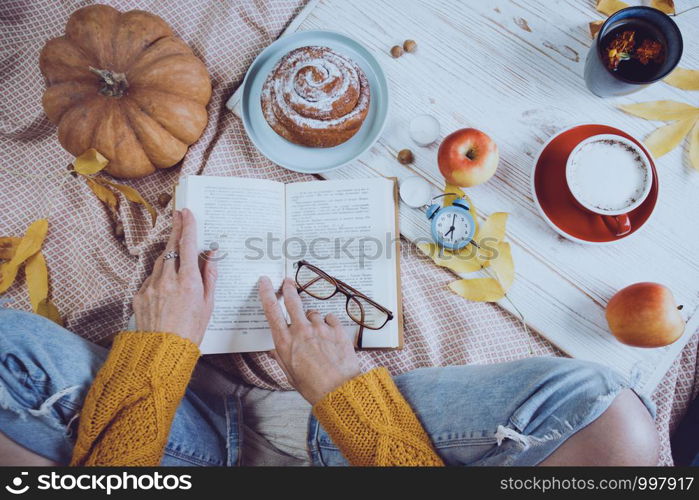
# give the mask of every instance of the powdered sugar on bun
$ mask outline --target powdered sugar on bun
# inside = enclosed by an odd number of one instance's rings
[[[281,136],[294,143],[314,147],[332,147],[347,141],[358,131],[367,115],[370,101],[370,91],[367,78],[361,69],[351,60],[326,47],[308,46],[292,50],[280,60],[268,76],[262,89],[261,102],[263,114],[271,127]]]

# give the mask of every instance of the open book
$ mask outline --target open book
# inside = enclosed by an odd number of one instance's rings
[[[356,289],[393,313],[393,318],[378,330],[363,329],[362,348],[401,348],[403,335],[399,267],[399,240],[396,180],[381,178],[306,182],[287,184],[261,179],[206,176],[186,176],[175,189],[175,208],[190,208],[197,220],[199,250],[217,249],[218,274],[213,315],[201,346],[202,353],[266,351],[273,348],[271,333],[258,299],[258,278],[266,274],[277,287],[285,276],[294,277],[296,262],[303,259]],[[346,313],[346,297],[340,293],[327,300],[319,300],[301,292],[304,307],[325,314],[332,311],[342,321],[348,336],[356,337],[359,327]]]

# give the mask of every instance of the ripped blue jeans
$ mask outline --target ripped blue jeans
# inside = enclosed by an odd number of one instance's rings
[[[614,371],[594,363],[561,358],[543,357],[491,365],[475,365],[420,369],[394,377],[396,384],[419,418],[444,462],[449,465],[536,465],[546,458],[569,437],[602,415],[615,396],[629,384]],[[31,451],[60,463],[68,463],[72,452],[80,409],[91,382],[107,356],[108,350],[91,343],[39,316],[0,307],[0,432]],[[243,412],[235,394],[219,394],[210,390],[210,364],[200,363],[174,419],[161,465],[235,465],[239,463]],[[317,465],[347,465],[346,460],[314,417],[309,415],[307,442],[310,463]],[[655,413],[652,404],[644,400],[650,412]]]

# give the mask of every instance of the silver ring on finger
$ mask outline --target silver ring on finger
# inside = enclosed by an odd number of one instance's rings
[[[163,258],[163,261],[166,261],[170,259],[175,259],[179,258],[179,254],[178,252],[173,250],[174,251],[169,251],[164,254],[162,258]]]

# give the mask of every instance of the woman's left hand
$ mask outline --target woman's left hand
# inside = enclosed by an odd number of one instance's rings
[[[136,319],[136,328],[141,331],[174,333],[199,345],[209,322],[213,310],[216,275],[216,262],[211,259],[213,252],[207,253],[200,268],[196,240],[196,222],[191,210],[186,209],[173,212],[173,229],[164,252],[156,261],[151,275],[147,278],[134,298],[133,307]],[[179,252],[179,258],[164,259],[165,254],[172,251]]]
[[[275,348],[273,355],[285,373],[288,380],[308,402],[314,405],[327,394],[353,378],[361,374],[361,368],[352,340],[346,333],[339,319],[334,314],[329,314],[324,318],[316,311],[305,312],[294,281],[288,278],[284,280],[282,287],[285,307],[292,322],[288,324],[277,301],[275,290],[269,278],[265,276],[259,280],[259,296],[272,332]]]

